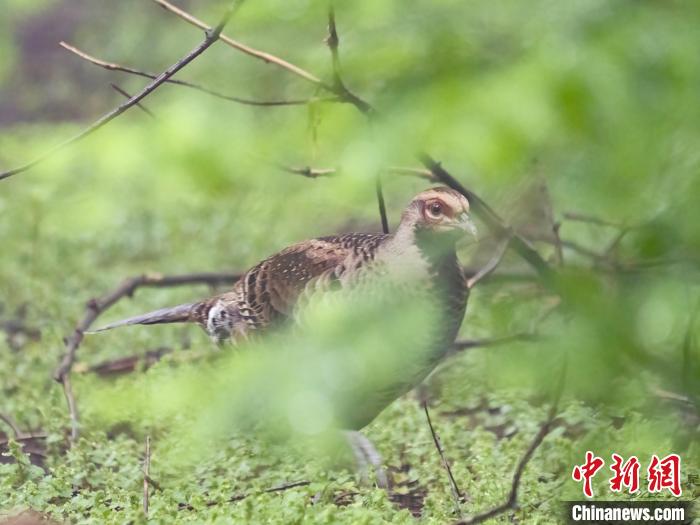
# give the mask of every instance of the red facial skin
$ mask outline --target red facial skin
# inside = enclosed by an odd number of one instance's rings
[[[440,206],[440,215],[452,218],[454,215],[453,211],[445,202],[438,198],[434,198],[426,201],[421,202],[421,212],[423,217],[426,221],[430,223],[434,223],[439,222],[440,217],[431,216],[429,213],[430,207],[436,204]]]

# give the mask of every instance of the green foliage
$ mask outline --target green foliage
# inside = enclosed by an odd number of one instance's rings
[[[168,85],[144,101],[156,120],[135,109],[102,130],[27,173],[0,183],[0,322],[13,321],[42,333],[20,332],[0,343],[0,412],[11,414],[23,428],[47,432],[45,470],[33,465],[12,440],[0,469],[0,509],[32,508],[75,523],[145,523],[141,509],[143,444],[147,434],[153,438],[152,476],[162,488],[151,493],[150,520],[165,523],[407,523],[415,520],[383,492],[357,483],[334,432],[355,408],[338,385],[357,380],[370,390],[412,357],[385,348],[401,349],[427,321],[413,311],[398,317],[359,310],[351,323],[344,307],[312,310],[315,331],[285,333],[218,353],[197,329],[177,327],[132,328],[86,339],[79,351],[78,368],[164,346],[175,351],[150,369],[113,379],[76,373],[73,380],[81,415],[82,437],[71,451],[65,451],[67,419],[63,392],[49,377],[88,298],[112,289],[123,277],[149,272],[241,270],[296,240],[337,232],[379,229],[374,190],[374,175],[386,166],[415,166],[414,151],[426,150],[534,242],[537,249],[555,265],[555,249],[537,240],[552,234],[544,207],[560,221],[568,211],[595,216],[631,228],[608,253],[620,229],[565,220],[559,230],[562,238],[599,254],[592,257],[567,245],[554,292],[537,285],[523,262],[510,253],[499,269],[526,280],[485,282],[472,293],[461,338],[494,337],[537,329],[542,339],[474,350],[453,357],[430,379],[433,418],[460,486],[469,497],[463,512],[470,514],[504,501],[513,469],[546,415],[548,398],[564,360],[569,366],[561,418],[525,470],[517,518],[523,523],[557,522],[560,500],[580,498],[580,487],[570,480],[570,470],[589,448],[602,456],[679,452],[684,460],[684,499],[698,496],[686,477],[700,468],[697,407],[700,399],[699,223],[700,106],[697,102],[700,7],[692,2],[498,1],[494,2],[359,0],[337,4],[342,70],[347,85],[379,109],[371,125],[350,105],[325,103],[275,108],[241,106]],[[105,87],[108,79],[135,93],[145,80],[111,76],[67,54],[32,55],[38,36],[18,37],[42,21],[66,12],[68,1],[12,2],[0,25],[0,168],[11,167],[82,129],[71,117],[92,118],[121,100]],[[155,6],[135,1],[86,3],[80,24],[59,36],[97,56],[147,70],[160,70],[198,43],[201,34]],[[391,405],[365,430],[402,483],[395,491],[420,501],[423,523],[444,523],[455,519],[447,481],[417,401],[411,393]],[[290,60],[326,79],[331,79],[329,52],[325,47],[325,2],[247,1],[226,31],[235,37]],[[325,95],[305,81],[218,44],[180,74],[222,92],[264,100]],[[110,319],[201,298],[211,292],[203,288],[144,290],[110,310]],[[384,175],[391,227],[409,198],[427,185],[425,181]],[[483,243],[459,250],[465,266],[481,265],[493,251],[485,225],[480,225]],[[334,177],[311,180],[279,170],[277,165],[339,168]],[[214,23],[224,6],[220,1],[191,6],[199,17]],[[279,492],[264,491],[298,479],[311,484]],[[532,197],[533,182],[547,184],[548,198]],[[668,392],[687,400],[680,404],[666,402]],[[608,496],[601,477],[596,492]]]

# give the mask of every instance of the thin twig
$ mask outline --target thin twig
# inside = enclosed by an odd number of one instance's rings
[[[553,239],[548,236],[532,236],[531,240],[553,245],[558,245],[564,248],[566,248],[590,258],[596,261],[601,262],[609,261],[605,255],[598,253],[575,242],[567,239],[560,238],[557,240]]]
[[[433,174],[430,170],[418,168],[392,166],[385,169],[389,173],[410,176],[421,178],[433,182],[438,182],[439,180]]]
[[[150,434],[146,438],[144,465],[143,470],[144,470],[143,489],[143,508],[146,518],[148,518],[149,508],[149,481],[150,473],[151,451],[151,445]]]
[[[79,435],[79,414],[71,382],[70,374],[66,373],[59,379],[62,385],[68,408],[71,426],[70,437],[70,443],[72,447],[75,444]]]
[[[66,338],[65,343],[66,350],[60,362],[53,375],[55,380],[62,383],[69,410],[71,422],[71,445],[75,442],[78,436],[78,430],[79,419],[77,406],[70,381],[70,372],[76,358],[77,351],[83,339],[85,333],[99,316],[124,297],[131,297],[140,287],[166,287],[196,284],[207,284],[211,285],[234,282],[239,278],[238,274],[197,273],[193,274],[170,276],[164,276],[156,274],[148,274],[124,280],[115,290],[98,299],[91,299],[86,306],[86,312],[70,336]]]
[[[530,342],[539,341],[542,337],[535,333],[530,333],[524,332],[505,336],[492,338],[468,340],[456,340],[452,347],[453,351],[460,351],[480,347],[492,347],[507,344],[518,341]]]
[[[316,98],[310,99],[274,100],[267,101],[261,100],[255,100],[223,94],[219,92],[195,83],[172,78],[165,82],[175,85],[190,88],[221,99],[246,105],[259,106],[282,106],[305,105],[313,101],[337,101],[337,97]],[[102,60],[95,57],[67,43],[62,41],[59,45],[79,57],[97,66],[110,71],[116,71],[152,79],[158,78],[156,74],[147,72],[119,64]]]
[[[555,222],[552,226],[552,231],[555,241],[555,251],[556,255],[557,265],[560,266],[564,263],[563,249],[560,234],[561,222]]]
[[[235,495],[228,499],[228,502],[234,502],[242,500],[252,495],[266,494],[269,493],[282,492],[291,489],[310,485],[310,481],[302,480],[290,482],[266,489],[252,493],[243,493]],[[207,505],[210,506],[218,504],[218,502],[208,502]]]
[[[560,374],[559,380],[555,389],[552,402],[546,419],[535,436],[518,463],[513,476],[509,494],[505,502],[477,515],[455,523],[454,525],[472,525],[483,522],[487,520],[510,510],[516,509],[518,505],[518,493],[522,476],[527,465],[535,452],[550,431],[557,414],[559,405],[564,387],[567,367],[565,363]]]
[[[607,257],[610,258],[613,252],[619,245],[623,238],[630,232],[643,226],[639,224],[633,225],[627,225],[623,223],[612,221],[589,215],[575,212],[567,212],[562,215],[567,220],[587,223],[603,227],[606,227],[618,229],[619,231],[605,250],[603,257]]]
[[[232,503],[240,501],[250,496],[272,493],[285,491],[291,489],[310,485],[311,482],[306,480],[297,481],[286,483],[270,488],[250,493],[246,492],[234,495],[225,501],[228,503]],[[182,503],[179,506],[179,510],[194,510],[193,505]],[[204,504],[208,507],[219,505],[222,502],[214,500],[210,500]]]
[[[298,174],[312,178],[323,176],[336,175],[340,170],[337,168],[318,168],[309,166],[299,167],[289,166],[281,164],[276,164],[277,167],[288,172]],[[400,175],[411,176],[434,182],[438,181],[428,169],[404,167],[398,167],[392,166],[381,169],[384,173]]]
[[[293,488],[301,487],[310,485],[310,482],[305,480],[300,480],[298,481],[286,483],[264,490],[263,493],[271,493],[284,491]]]
[[[433,441],[442,461],[443,466],[447,473],[456,513],[458,516],[462,517],[461,504],[463,497],[461,492],[453,475],[449,462],[446,457],[439,438],[434,429],[430,416],[427,400],[424,400],[422,404],[428,425],[429,426]]]
[[[333,0],[330,0],[328,8],[328,35],[325,40],[325,41],[331,53],[334,83],[338,86],[342,86],[343,83],[340,71],[340,64],[338,46],[339,48],[339,39],[336,26]]]
[[[314,168],[309,166],[303,167],[297,167],[281,165],[277,165],[281,170],[291,173],[301,175],[308,178],[313,178],[326,177],[334,175],[337,173],[337,169],[333,168]]]
[[[128,92],[127,92],[114,83],[110,83],[110,86],[116,91],[127,99],[133,98]],[[156,115],[152,112],[141,103],[136,103],[136,106],[153,119],[156,119]]]
[[[232,2],[229,6],[221,20],[214,29],[208,29],[202,42],[186,55],[166,69],[137,94],[104,115],[76,135],[46,151],[28,163],[4,172],[0,173],[0,180],[24,172],[41,163],[55,153],[85,138],[116,118],[145,98],[174,75],[194,60],[218,40],[223,29],[241,2]]]
[[[628,227],[623,224],[603,219],[593,216],[585,214],[573,212],[565,212],[563,215],[564,218],[571,221],[584,222],[601,226],[621,229],[625,229]]]
[[[623,239],[633,228],[629,227],[630,228],[622,228],[609,244],[604,253],[607,258],[613,256],[613,252],[618,248]]]
[[[389,232],[389,227],[387,215],[385,202],[383,192],[381,178],[381,176],[378,172],[376,176],[375,188],[378,205],[382,227],[383,233],[388,234]]]
[[[563,250],[560,235],[561,222],[555,220],[555,214],[548,186],[546,181],[542,179],[539,186],[543,203],[544,212],[547,221],[551,226],[552,235],[554,239],[556,265],[560,267],[564,264]]]
[[[478,282],[492,274],[503,259],[512,238],[512,233],[509,232],[498,246],[495,253],[485,266],[480,269],[476,274],[467,280],[466,284],[469,289],[473,288]]]
[[[362,114],[369,115],[374,112],[373,107],[367,102],[348,89],[342,78],[341,71],[339,53],[339,38],[335,19],[334,0],[329,0],[328,7],[328,34],[326,42],[331,52],[332,60],[333,79],[332,92],[338,95],[342,101],[353,104]]]

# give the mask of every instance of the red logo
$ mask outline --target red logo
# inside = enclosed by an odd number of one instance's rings
[[[628,488],[628,493],[636,493],[639,489],[639,474],[640,464],[638,458],[635,456],[630,457],[627,461],[623,463],[623,458],[617,454],[612,453],[613,463],[610,468],[615,475],[609,480],[611,492],[621,492],[623,486]]]
[[[667,489],[676,497],[681,497],[682,491],[680,484],[681,468],[681,457],[676,454],[671,454],[661,459],[656,455],[652,455],[647,471],[648,484],[647,488],[649,493],[657,493]],[[613,452],[610,469],[614,474],[609,480],[609,487],[612,492],[621,492],[626,488],[628,493],[632,494],[637,492],[640,487],[640,461],[636,456],[632,456],[625,461],[623,457]],[[589,498],[593,498],[592,481],[597,472],[605,465],[605,461],[601,458],[594,455],[592,451],[587,451],[585,457],[585,463],[575,466],[572,472],[572,479],[577,482],[583,482],[583,494]]]
[[[675,454],[670,454],[661,460],[655,455],[652,456],[650,464],[647,471],[648,475],[648,492],[653,493],[660,492],[667,487],[675,497],[680,497],[682,493],[680,485],[680,479],[681,459],[679,455]]]
[[[605,463],[603,459],[595,456],[591,451],[586,451],[586,460],[584,464],[575,466],[572,473],[572,478],[578,482],[583,481],[584,483],[583,492],[585,496],[590,498],[593,497],[592,485],[591,481],[594,475],[603,467]]]

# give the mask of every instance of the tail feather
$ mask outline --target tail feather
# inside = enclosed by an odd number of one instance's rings
[[[97,329],[84,332],[87,334],[91,334],[105,331],[124,326],[133,325],[143,325],[187,322],[192,320],[192,314],[194,307],[199,303],[190,303],[161,309],[144,314],[117,321]]]

